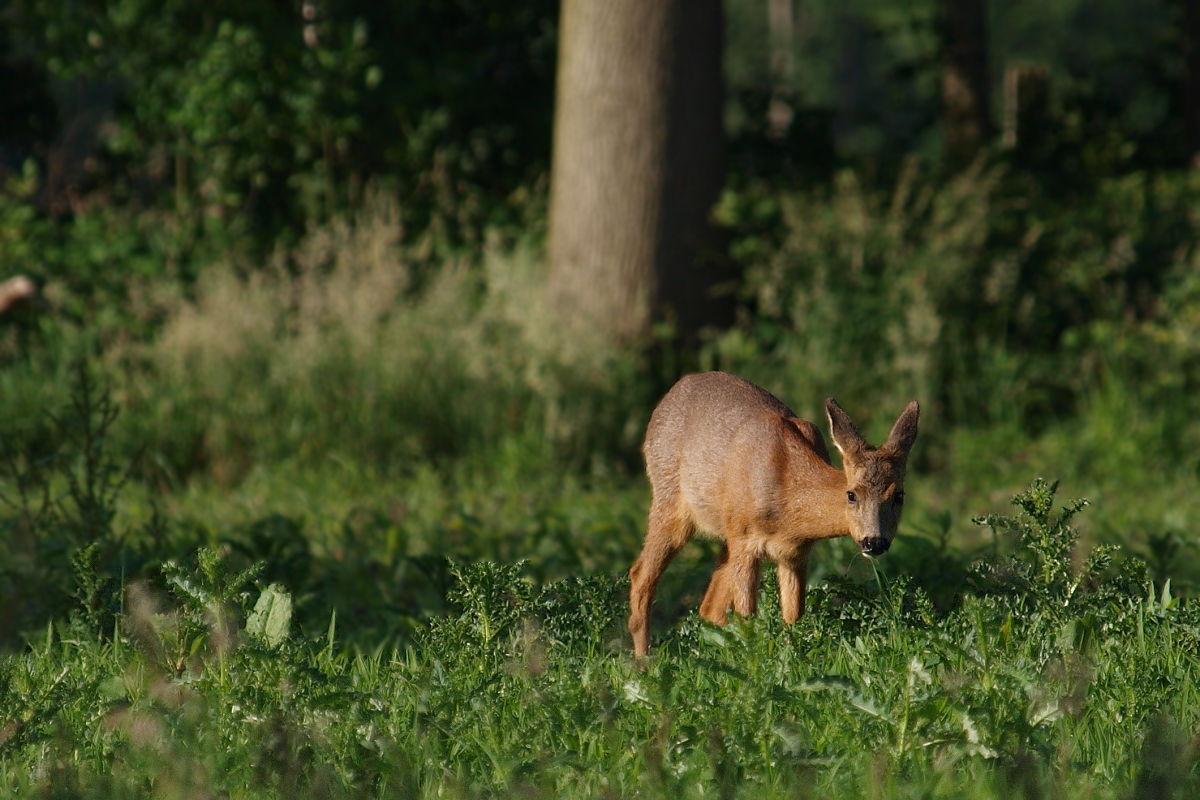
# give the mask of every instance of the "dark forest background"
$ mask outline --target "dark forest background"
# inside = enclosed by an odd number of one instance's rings
[[[73,602],[69,554],[102,541],[100,566],[114,576],[151,568],[163,556],[220,541],[269,562],[303,594],[360,616],[363,633],[437,613],[444,603],[445,557],[526,562],[533,579],[626,568],[639,545],[646,499],[638,445],[653,403],[681,372],[721,367],[760,382],[812,420],[831,394],[874,433],[914,396],[924,408],[907,524],[912,541],[969,553],[983,544],[969,517],[992,509],[1038,474],[1062,479],[1072,494],[1105,499],[1086,534],[1126,544],[1186,590],[1197,578],[1190,530],[1200,509],[1193,489],[1200,460],[1200,196],[1196,3],[1177,0],[983,3],[743,0],[698,5],[654,21],[625,9],[628,30],[662,30],[678,60],[650,59],[651,72],[698,75],[691,84],[666,78],[638,114],[606,113],[575,129],[630,129],[635,143],[654,138],[654,103],[667,104],[663,156],[618,173],[618,157],[554,163],[552,145],[570,99],[600,97],[557,69],[574,47],[615,47],[594,25],[563,39],[557,2],[474,2],[15,0],[0,16],[0,279],[27,275],[37,292],[0,314],[0,485],[5,497],[5,641],[12,643]],[[652,216],[682,196],[693,221],[705,235],[620,277],[564,253],[615,263],[613,230],[572,228],[632,201],[639,190]],[[644,316],[586,312],[585,304],[616,290],[651,299]],[[71,468],[110,477],[112,492],[72,498]],[[715,109],[720,125],[671,126],[696,108]],[[606,174],[621,175],[614,195],[584,190]],[[845,554],[832,544],[813,574],[836,568]],[[641,185],[684,152],[664,183]],[[704,173],[703,193],[678,176]],[[28,594],[30,574],[54,590]]]

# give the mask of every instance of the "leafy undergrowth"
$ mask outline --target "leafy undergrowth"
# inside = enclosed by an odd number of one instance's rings
[[[809,612],[794,627],[781,624],[766,580],[761,616],[716,629],[690,614],[678,625],[654,631],[657,647],[643,666],[634,662],[623,630],[626,584],[622,576],[577,577],[537,587],[516,567],[485,562],[454,566],[453,614],[434,620],[407,649],[350,655],[339,647],[336,615],[316,641],[297,634],[286,588],[232,568],[220,552],[203,549],[188,564],[167,563],[156,583],[130,583],[115,617],[89,613],[88,550],[74,560],[82,603],[69,625],[52,626],[39,643],[0,662],[0,784],[10,794],[67,797],[311,797],[492,796],[549,797],[982,797],[1189,797],[1197,795],[1199,612],[1147,579],[1145,565],[1103,547],[1076,561],[1076,502],[1055,510],[1054,486],[1039,481],[1015,499],[1018,513],[978,521],[1020,541],[1013,556],[978,563],[962,576],[952,603],[935,605],[925,591],[899,579],[862,584],[829,580],[812,588]]]

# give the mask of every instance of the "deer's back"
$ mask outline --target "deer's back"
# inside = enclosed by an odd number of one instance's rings
[[[669,454],[683,455],[686,451],[702,458],[710,448],[730,444],[742,428],[762,421],[766,415],[792,416],[792,412],[779,400],[763,389],[739,377],[721,372],[708,372],[686,376],[678,381],[656,407],[649,423],[643,448],[650,466],[651,461],[659,462]]]
[[[648,475],[655,493],[681,493],[697,502],[711,503],[737,485],[738,491],[749,492],[754,485],[777,478],[771,474],[781,418],[795,416],[782,402],[756,385],[728,373],[710,372],[684,377],[672,388],[655,409],[648,427],[644,447]]]

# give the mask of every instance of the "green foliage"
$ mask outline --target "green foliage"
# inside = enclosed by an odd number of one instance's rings
[[[429,235],[427,243],[440,249],[480,241],[485,225],[522,225],[528,191],[518,191],[548,164],[557,4],[544,1],[482,10],[467,2],[423,2],[394,7],[356,0],[287,4],[222,0],[199,7],[187,2],[148,3],[143,0],[92,0],[64,5],[17,1],[11,23],[52,74],[87,88],[111,84],[119,89],[113,123],[103,131],[99,164],[88,177],[127,202],[161,202],[188,224],[205,225],[215,219],[268,247],[280,229],[293,232],[360,199],[363,185],[377,179],[396,183],[408,199],[406,224]]]
[[[760,157],[770,153],[770,140],[764,129],[766,107],[763,98],[771,95],[794,107],[797,117],[780,153],[783,164],[818,163],[810,149],[829,159],[861,160],[915,153],[936,155],[940,106],[939,71],[942,51],[938,4],[924,0],[901,5],[883,0],[854,0],[836,3],[811,0],[797,10],[791,42],[773,43],[766,5],[736,0],[727,4],[730,33],[726,56],[733,134],[739,151],[751,150]],[[789,74],[781,70],[776,48],[781,46],[793,63]]]
[[[463,610],[455,619],[436,622],[431,629],[432,638],[429,649],[438,650],[464,648],[478,648],[480,652],[488,653],[497,652],[496,642],[511,638],[514,626],[519,622],[528,604],[533,589],[520,577],[522,564],[500,565],[487,562],[481,562],[467,569],[453,568],[457,583],[449,599]]]
[[[33,149],[52,181],[53,207],[89,219],[111,217],[110,202],[124,210],[154,208],[155,229],[178,227],[185,243],[206,229],[269,249],[282,231],[292,241],[311,223],[357,205],[370,185],[383,184],[403,196],[405,227],[437,258],[484,245],[488,231],[516,239],[541,229],[552,124],[557,4],[549,0],[481,6],[466,0],[388,4],[349,0],[288,4],[215,0],[200,8],[183,1],[85,0],[65,5],[18,0],[5,18],[0,44],[55,77],[60,86],[39,89],[41,106],[66,85],[89,106],[112,112],[109,124],[83,123],[98,140],[85,165],[60,180],[63,162],[79,160],[75,142],[61,149],[44,123]],[[726,57],[736,180],[763,177],[793,185],[798,166],[824,179],[849,164],[891,176],[906,155],[941,161],[941,71],[945,49],[937,2],[811,0],[805,6],[784,49],[793,66],[785,71],[761,2],[730,2]],[[1057,0],[1051,3],[1015,3],[993,12],[989,23],[995,117],[1000,118],[1000,67],[1030,60],[1046,66],[1054,84],[1049,156],[1036,166],[1039,177],[1062,178],[1086,192],[1093,178],[1183,162],[1178,83],[1178,15],[1166,0],[1148,0],[1133,10],[1127,3]],[[780,100],[794,109],[797,119],[784,140],[768,132],[767,107]],[[64,101],[65,124],[79,125]]]
[[[1162,5],[1095,12],[1122,21],[1119,51],[1089,34],[1052,72],[1071,77],[1054,110],[1053,164],[1035,173],[987,159],[952,177],[910,159],[841,170],[838,157],[936,149],[936,19],[928,2],[901,11],[873,0],[808,9],[792,139],[763,145],[762,113],[773,92],[766,49],[739,35],[750,6],[733,3],[733,46],[762,60],[732,65],[736,175],[720,209],[747,277],[741,324],[711,337],[697,361],[755,378],[814,420],[822,397],[835,393],[878,428],[913,395],[924,408],[904,533],[884,565],[901,577],[869,576],[842,542],[814,552],[809,612],[797,626],[782,626],[768,571],[759,618],[713,629],[693,613],[712,555],[701,542],[684,551],[660,588],[654,657],[639,668],[628,656],[625,570],[640,540],[647,501],[636,445],[664,380],[641,353],[603,351],[543,294],[537,242],[549,139],[555,4],[317,3],[314,21],[298,6],[83,1],[66,6],[18,1],[11,16],[56,74],[117,80],[122,92],[100,159],[87,162],[88,197],[65,204],[40,194],[33,161],[0,192],[0,272],[32,273],[49,299],[42,314],[0,321],[0,605],[0,786],[19,796],[610,796],[827,797],[1190,796],[1196,793],[1197,667],[1193,488],[1200,444],[1196,175],[1131,169],[1173,158],[1170,103],[1162,104],[1169,47],[1136,61],[1165,29]],[[1017,514],[981,517],[994,531],[993,554],[967,569],[982,545],[958,523],[1019,486],[1034,465],[1105,501],[1079,526],[1081,503],[1055,510],[1055,485],[1037,482],[1016,497]],[[1044,58],[1045,14],[1082,26],[1078,3],[1007,8],[998,38]],[[818,179],[780,191],[803,148]]]
[[[78,364],[70,403],[61,413],[47,412],[43,424],[0,439],[0,499],[14,515],[4,521],[4,580],[8,598],[18,610],[10,615],[5,640],[31,623],[41,622],[36,615],[62,612],[67,597],[74,596],[85,619],[98,631],[110,627],[116,608],[115,580],[132,557],[114,525],[118,498],[128,478],[128,468],[117,464],[105,442],[119,413],[107,390],[97,387],[89,365]],[[26,592],[32,581],[41,591],[26,600]]]
[[[967,391],[984,385],[992,395],[988,406],[1008,406],[1018,376],[1011,374],[1013,358],[995,346],[1004,337],[1003,319],[1022,298],[1009,295],[991,297],[978,290],[995,265],[988,249],[1000,172],[979,166],[942,184],[922,177],[918,162],[911,162],[890,196],[868,190],[854,172],[841,173],[830,190],[783,196],[776,219],[767,224],[784,235],[777,245],[744,254],[754,265],[746,275],[755,312],[746,329],[736,330],[715,345],[717,363],[733,372],[787,375],[787,383],[778,390],[811,415],[827,386],[846,396],[871,397],[872,404],[886,409],[912,398],[971,406],[972,397],[938,398],[941,387],[960,386]],[[755,229],[753,218],[747,219],[742,205],[759,199],[753,189],[742,196],[727,195],[723,208],[729,222]],[[975,365],[994,371],[965,385],[947,383],[945,372]],[[751,235],[744,245],[755,245],[761,240]]]
[[[781,625],[773,595],[765,594],[761,616],[716,628],[690,615],[643,666],[633,663],[622,631],[614,652],[605,640],[624,623],[626,581],[610,577],[565,580],[537,589],[517,567],[483,563],[456,567],[455,613],[435,623],[414,647],[350,658],[331,655],[333,623],[323,642],[297,637],[280,614],[272,643],[263,639],[266,609],[286,607],[289,593],[274,585],[258,593],[258,616],[214,615],[214,603],[249,608],[248,573],[236,572],[215,551],[200,551],[193,566],[170,566],[174,599],[169,609],[134,587],[111,641],[80,627],[50,632],[42,644],[0,662],[0,779],[19,796],[68,786],[73,796],[195,795],[275,796],[284,785],[293,796],[541,796],[784,797],[802,789],[819,798],[869,795],[1000,798],[1015,790],[1066,797],[1190,796],[1196,789],[1196,753],[1181,733],[1199,724],[1195,608],[1100,576],[1087,591],[1109,591],[1105,608],[1063,601],[1078,573],[1046,569],[1046,558],[1061,559],[1079,503],[1055,514],[1052,486],[1038,481],[1015,500],[1029,547],[1014,555],[1012,568],[1033,577],[1024,585],[985,570],[957,608],[940,613],[902,580],[870,589],[848,583],[815,586],[810,611],[794,626]],[[168,619],[196,634],[182,669],[162,658]]]
[[[1031,184],[1024,176],[982,162],[948,180],[927,176],[918,162],[910,162],[888,192],[870,189],[852,172],[840,174],[830,188],[786,195],[757,185],[725,194],[720,211],[723,220],[741,230],[734,252],[752,266],[746,273],[749,310],[740,326],[714,340],[707,362],[763,382],[807,415],[818,415],[822,396],[834,392],[863,399],[869,407],[898,408],[916,396],[944,422],[960,426],[1013,426],[1032,436],[1081,411],[1088,420],[1072,435],[1114,474],[1149,448],[1169,447],[1184,468],[1193,462],[1195,353],[1190,345],[1194,302],[1187,275],[1194,274],[1194,252],[1178,243],[1195,237],[1195,176],[1140,173],[1098,182],[1086,201]],[[934,446],[949,424],[923,429],[923,449]]]
[[[10,174],[3,176],[3,182],[0,186],[0,266],[27,264],[33,260],[41,248],[48,244],[49,225],[39,219],[36,208],[32,201],[38,187],[38,177],[36,165],[33,161],[25,161],[19,174]]]
[[[169,297],[161,311],[167,318],[155,340],[115,349],[114,357],[136,366],[124,399],[132,412],[129,439],[146,448],[169,482],[183,481],[199,470],[227,484],[237,483],[257,463],[312,465],[337,456],[385,474],[410,475],[421,462],[477,459],[493,464],[511,459],[584,467],[633,450],[634,421],[650,403],[635,356],[595,345],[587,331],[575,330],[545,296],[537,262],[526,248],[509,255],[490,251],[477,271],[452,261],[431,275],[424,273],[401,245],[398,208],[381,195],[358,214],[312,231],[297,248],[280,251],[268,267],[246,275],[231,265],[214,266],[203,274],[191,297]]]
[[[201,648],[205,648],[217,661],[222,682],[226,674],[226,657],[231,647],[239,618],[243,616],[248,598],[247,587],[261,570],[261,565],[253,565],[235,574],[229,574],[220,554],[209,548],[203,548],[196,552],[195,568],[187,569],[170,560],[162,565],[162,572],[169,591],[177,602],[178,610],[167,617],[152,618],[149,633],[155,640],[155,649],[165,662],[159,667],[182,675],[193,658],[202,656]]]
[[[976,524],[989,526],[997,533],[1016,532],[1022,544],[1034,558],[1029,562],[1035,571],[1028,576],[1027,584],[1030,590],[1041,592],[1069,600],[1081,581],[1092,579],[1095,565],[1090,563],[1080,570],[1078,578],[1073,577],[1074,569],[1072,559],[1078,536],[1069,521],[1087,504],[1085,500],[1077,500],[1064,507],[1058,517],[1053,514],[1053,501],[1059,483],[1050,484],[1038,478],[1030,488],[1013,499],[1013,504],[1021,508],[1022,514],[1017,517],[993,514],[973,520]],[[1109,553],[1111,548],[1103,548],[1100,553]]]
[[[1102,172],[1134,163],[1149,164],[1178,163],[1180,153],[1178,93],[1178,64],[1174,62],[1179,8],[1168,1],[1154,0],[1135,7],[1117,0],[1089,3],[1073,0],[1043,3],[1023,1],[1010,4],[989,19],[993,51],[1003,62],[1036,63],[1046,66],[1053,83],[1052,101],[1058,125],[1052,136],[1060,141],[1051,169]],[[1081,35],[1065,47],[1056,31],[1074,30]]]
[[[260,595],[252,612],[247,619],[246,630],[248,634],[259,639],[269,648],[277,648],[288,638],[292,612],[292,598],[280,584],[270,584]]]
[[[840,160],[890,170],[902,157],[916,154],[941,163],[943,142],[942,69],[947,57],[941,6],[932,0],[898,3],[893,0],[809,0],[796,9],[791,41],[773,41],[767,5],[751,0],[733,0],[726,5],[729,20],[726,55],[730,121],[739,171],[767,178],[794,177],[797,167],[817,168],[822,174]],[[1088,175],[1117,174],[1132,167],[1182,163],[1179,82],[1180,11],[1168,0],[1148,0],[1135,6],[1121,0],[1033,2],[1018,0],[988,7],[987,40],[993,125],[1001,126],[1004,112],[1003,71],[1007,66],[1037,64],[1046,69],[1050,85],[1050,119],[1041,132],[1048,151],[1040,170],[1086,180]],[[796,114],[786,138],[767,136],[767,110],[770,99],[787,103]]]

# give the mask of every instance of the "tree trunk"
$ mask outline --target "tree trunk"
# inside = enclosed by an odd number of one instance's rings
[[[1004,112],[1002,142],[1005,148],[1013,152],[1019,161],[1028,162],[1033,161],[1042,156],[1050,119],[1050,94],[1049,71],[1044,65],[1027,63],[1008,64],[1004,73]]]
[[[993,127],[990,105],[987,30],[987,0],[943,0],[943,17],[946,57],[942,78],[943,112],[945,116],[946,146],[947,157],[954,163],[963,163],[973,159],[980,147],[993,136]]]
[[[1181,33],[1183,56],[1183,74],[1181,83],[1182,99],[1181,105],[1184,122],[1185,149],[1188,165],[1193,166],[1200,166],[1200,0],[1183,0],[1183,13]]]
[[[767,114],[767,137],[773,139],[781,139],[786,136],[795,116],[792,94],[795,73],[793,50],[795,42],[795,21],[792,0],[768,0],[768,19],[772,92]]]
[[[688,333],[709,321],[717,302],[710,291],[720,264],[709,214],[724,181],[723,84],[722,68],[723,18],[721,0],[563,0],[560,28],[548,242],[551,290],[562,308],[578,315],[607,340],[625,344],[646,335],[653,321],[667,319]]]

